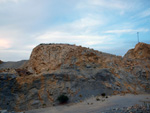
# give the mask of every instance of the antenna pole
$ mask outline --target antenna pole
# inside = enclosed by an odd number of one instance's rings
[[[137,32],[137,38],[139,44],[139,32]]]

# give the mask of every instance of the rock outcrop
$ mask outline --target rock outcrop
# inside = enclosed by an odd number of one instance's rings
[[[150,45],[148,44],[142,43],[138,43],[135,47],[135,48],[130,50],[126,53],[124,57],[128,58],[129,59],[149,59],[150,61]]]
[[[148,50],[149,46],[148,44],[139,43],[135,48],[131,50],[123,57],[113,55],[101,52],[91,49],[79,46],[62,44],[41,44],[34,48],[30,58],[28,62],[23,66],[23,69],[15,69],[13,74],[8,71],[1,71],[0,76],[0,109],[4,109],[11,110],[20,111],[50,106],[54,106],[58,104],[57,97],[62,94],[66,95],[70,98],[69,102],[78,102],[88,98],[93,95],[95,96],[100,95],[104,92],[106,95],[119,94],[132,93],[136,94],[145,92],[150,93],[150,63]],[[140,54],[138,51],[142,52],[144,55]],[[142,56],[139,57],[138,54]]]
[[[98,69],[106,68],[110,67],[114,67],[118,66],[116,65],[117,61],[119,63],[122,58],[117,56],[105,53],[100,52],[95,50],[79,46],[70,45],[62,44],[42,44],[40,45],[39,45],[35,48],[33,50],[29,61],[26,67],[26,68],[32,72],[37,74],[46,72],[51,73],[55,72],[71,70],[76,72],[81,75],[82,74],[86,76],[90,75],[90,73],[92,74],[94,71],[91,73],[91,69],[94,69],[95,71]]]

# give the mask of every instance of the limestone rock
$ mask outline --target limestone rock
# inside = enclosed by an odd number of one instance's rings
[[[63,94],[68,95],[70,102],[78,102],[83,100],[93,95],[96,96],[104,93],[107,95],[118,94],[135,93],[133,94],[142,93],[150,93],[150,70],[149,49],[149,45],[147,44],[140,43],[136,45],[135,49],[130,50],[124,57],[117,56],[101,52],[91,49],[79,46],[64,44],[41,44],[34,48],[30,58],[22,68],[16,69],[0,69],[0,109],[6,109],[9,111],[23,111],[32,109],[58,105],[57,97]]]
[[[29,61],[25,67],[25,68],[34,73],[38,74],[44,72],[48,72],[50,73],[61,70],[74,70],[77,72],[81,70],[85,70],[85,72],[87,72],[86,70],[89,70],[99,68],[110,67],[115,65],[113,61],[116,59],[120,60],[121,58],[117,56],[105,53],[100,52],[95,50],[79,46],[70,45],[62,44],[41,44],[36,47],[33,50]]]
[[[133,59],[142,59],[146,58],[150,60],[150,45],[145,43],[138,43],[135,47],[135,48],[130,50],[126,53],[124,57],[126,58]]]

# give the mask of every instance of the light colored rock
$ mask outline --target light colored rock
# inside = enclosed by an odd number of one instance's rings
[[[116,59],[120,59],[121,58],[114,55],[104,53],[90,49],[84,47],[71,45],[61,44],[41,44],[34,48],[33,50],[29,61],[25,67],[30,71],[38,74],[43,72],[47,72],[51,73],[59,70],[63,70],[65,69],[69,70],[71,69],[76,71],[77,72],[84,69],[86,74],[86,69],[92,68],[93,69],[99,67],[110,66],[109,62],[112,66],[113,65],[115,64],[110,62],[114,60]]]
[[[150,45],[145,43],[138,43],[135,47],[135,48],[128,51],[125,55],[126,58],[134,59],[139,58],[137,59],[149,58],[150,60]]]

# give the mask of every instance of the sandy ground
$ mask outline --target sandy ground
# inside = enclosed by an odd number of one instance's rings
[[[144,94],[136,95],[126,94],[128,95],[122,96],[118,95],[109,97],[110,98],[104,99],[101,97],[100,96],[100,101],[96,101],[96,97],[92,97],[82,102],[77,103],[70,105],[72,104],[58,106],[54,107],[43,108],[39,109],[31,110],[32,111],[27,111],[24,113],[101,113],[99,112],[105,111],[111,108],[118,108],[127,107],[137,104],[142,104],[144,103],[140,101],[150,101],[150,94]]]

